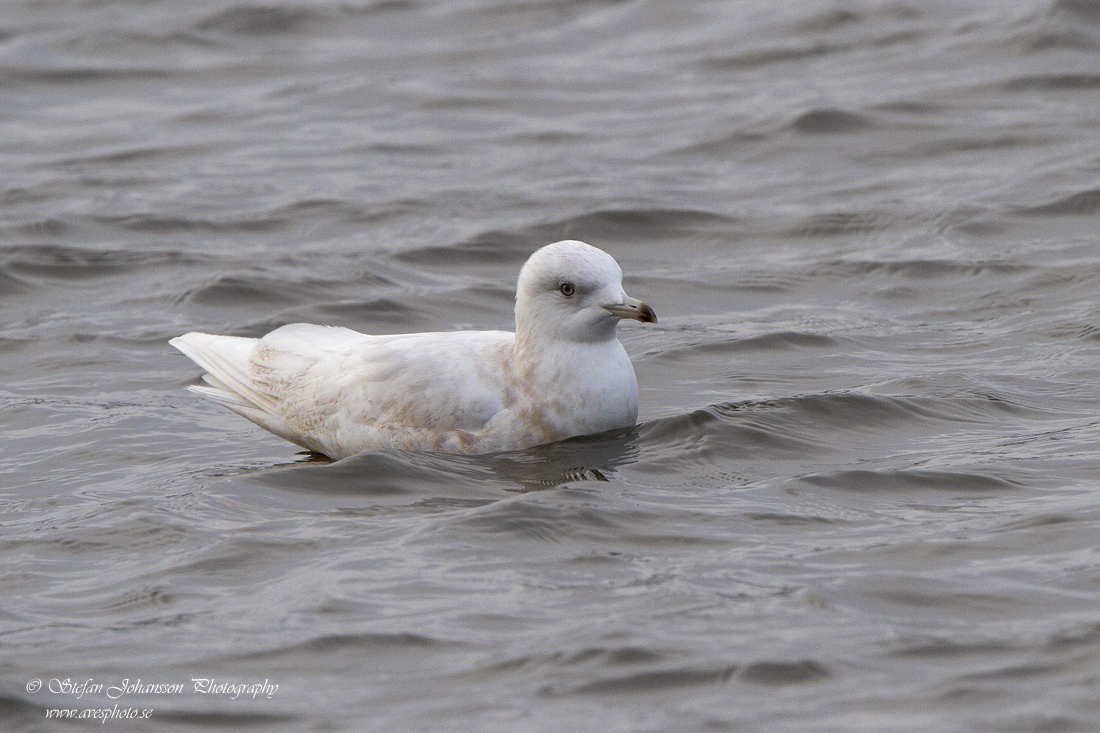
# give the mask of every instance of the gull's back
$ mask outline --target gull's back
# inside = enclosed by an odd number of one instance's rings
[[[477,435],[504,409],[515,334],[497,331],[423,333],[396,335],[367,335],[346,328],[293,324],[278,329],[259,339],[190,333],[169,342],[206,370],[206,384],[191,389],[218,402],[273,433],[309,449],[337,458],[372,449],[394,448],[456,452],[484,452]]]

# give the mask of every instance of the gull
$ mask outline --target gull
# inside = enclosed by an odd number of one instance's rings
[[[580,241],[568,240],[546,245],[529,256],[518,277],[515,306],[516,331],[459,331],[370,336],[347,328],[305,324],[285,325],[258,339],[191,332],[168,342],[205,370],[204,384],[188,387],[271,432],[309,450],[337,459],[367,451],[389,449],[467,454],[483,454],[515,450],[635,425],[638,411],[638,388],[633,366],[615,331],[621,319],[657,323],[651,307],[625,294],[620,266],[606,252]]]

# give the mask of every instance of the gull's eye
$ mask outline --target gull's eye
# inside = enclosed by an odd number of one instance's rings
[[[574,284],[567,282],[561,284],[559,289],[562,295],[566,297],[569,297],[573,295],[575,291]]]

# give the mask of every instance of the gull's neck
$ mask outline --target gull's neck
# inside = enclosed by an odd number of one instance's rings
[[[540,359],[550,353],[567,353],[571,351],[586,351],[592,349],[603,349],[618,345],[614,320],[605,327],[594,327],[583,335],[587,338],[577,338],[570,334],[563,333],[559,323],[539,323],[517,317],[517,325],[515,335],[515,355],[520,360]]]

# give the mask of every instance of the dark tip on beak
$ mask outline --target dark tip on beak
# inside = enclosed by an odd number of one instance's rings
[[[616,317],[622,319],[630,319],[645,323],[657,323],[657,317],[652,308],[642,301],[626,297],[622,303],[602,307]]]

